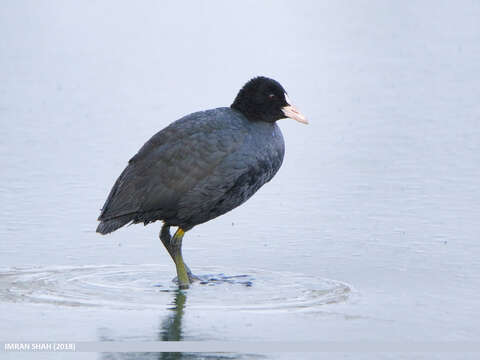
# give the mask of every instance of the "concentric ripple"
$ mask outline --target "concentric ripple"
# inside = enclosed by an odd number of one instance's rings
[[[152,308],[165,308],[165,304],[171,303],[172,293],[177,292],[177,287],[171,280],[173,269],[165,265],[113,265],[70,267],[12,268],[0,271],[0,302],[22,302],[84,307],[105,307],[115,309],[129,309],[136,310]],[[350,287],[342,282],[287,272],[274,272],[258,269],[251,269],[244,275],[226,275],[213,268],[194,269],[200,274],[200,281],[196,282],[187,291],[189,308],[220,310],[270,311],[299,310],[307,311],[324,305],[346,301],[351,293]]]

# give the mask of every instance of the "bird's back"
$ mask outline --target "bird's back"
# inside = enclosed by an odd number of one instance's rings
[[[96,231],[103,233],[109,233],[131,221],[148,223],[157,220],[162,220],[171,225],[177,225],[187,229],[227,212],[245,201],[261,186],[272,178],[282,163],[284,151],[283,139],[279,127],[273,123],[251,122],[241,114],[229,108],[219,108],[191,114],[173,123],[153,136],[130,161],[128,165],[117,180],[109,195],[99,218],[101,222]]]

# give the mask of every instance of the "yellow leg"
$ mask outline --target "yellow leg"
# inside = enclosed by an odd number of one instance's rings
[[[177,279],[181,288],[188,288],[189,284],[198,279],[190,270],[184,261],[182,255],[181,247],[182,245],[182,240],[185,233],[184,229],[178,228],[178,229],[172,238],[169,230],[170,226],[164,224],[160,233],[160,239],[175,263],[177,272]]]
[[[181,289],[186,289],[189,287],[190,281],[188,274],[187,268],[183,260],[181,248],[182,244],[182,240],[185,232],[179,227],[172,239],[173,251],[173,256],[172,256],[176,266],[178,283]]]

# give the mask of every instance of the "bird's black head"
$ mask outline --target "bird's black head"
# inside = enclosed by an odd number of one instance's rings
[[[304,116],[290,103],[285,90],[276,80],[260,76],[254,78],[247,82],[239,92],[232,105],[231,108],[240,112],[250,120],[257,121],[274,122],[285,117],[289,117],[303,123],[308,123]]]

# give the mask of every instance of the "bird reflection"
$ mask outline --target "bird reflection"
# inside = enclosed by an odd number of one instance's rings
[[[183,339],[182,319],[185,312],[185,307],[187,296],[185,291],[180,289],[175,292],[175,297],[170,310],[173,312],[161,321],[161,329],[159,333],[159,340],[164,341],[182,341]],[[196,353],[174,352],[165,352],[163,353],[159,353],[158,359],[162,360],[228,360],[238,359],[242,356],[239,354],[221,354],[223,355],[215,354]]]
[[[252,359],[265,358],[261,356],[251,354],[218,354],[210,353],[166,352],[157,353],[152,352],[148,353],[102,353],[101,360],[131,360],[129,359],[142,360],[223,360],[246,359]],[[166,317],[160,320],[160,329],[157,336],[158,341],[182,341],[184,338],[184,330],[182,326],[182,320],[186,309],[187,291],[179,289],[173,292],[174,297],[168,310],[170,310]],[[106,336],[104,333],[100,338],[101,341],[112,341],[119,340]]]
[[[177,290],[173,304],[174,306],[169,310],[173,311],[161,322],[161,329],[159,333],[159,340],[164,341],[180,341],[183,339],[182,328],[182,320],[186,300],[186,296],[185,292],[181,290]],[[158,360],[169,360],[192,359],[191,354],[187,355],[180,352],[165,352],[159,354]]]

